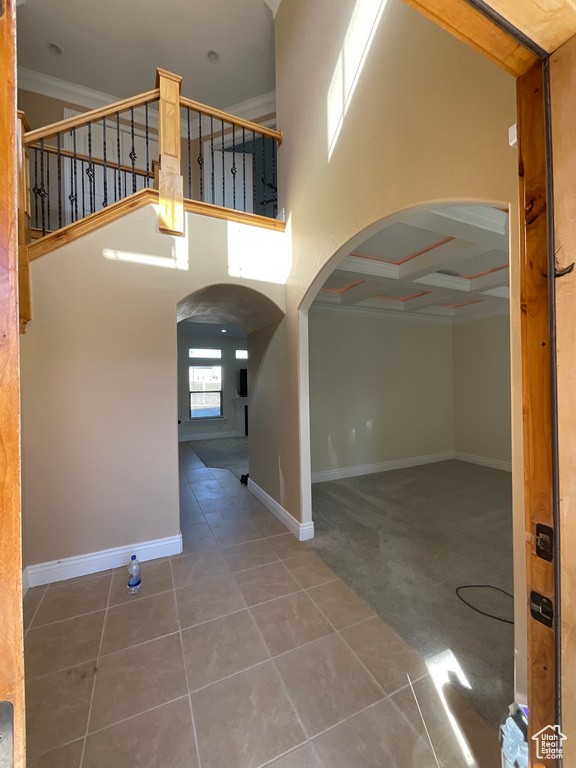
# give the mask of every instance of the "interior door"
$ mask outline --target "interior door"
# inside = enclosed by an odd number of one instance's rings
[[[0,138],[0,299],[0,517],[0,766],[25,768],[22,609],[21,513],[20,508],[20,415],[19,392],[19,329],[17,284],[17,163],[15,1],[5,0],[0,6]]]

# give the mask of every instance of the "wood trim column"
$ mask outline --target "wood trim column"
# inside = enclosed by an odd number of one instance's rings
[[[554,563],[536,556],[536,527],[538,522],[554,528],[553,514],[552,405],[549,311],[548,298],[548,236],[543,68],[540,62],[517,81],[520,200],[521,232],[521,303],[525,506],[527,539],[528,643],[529,746],[531,751],[531,766],[540,766],[531,736],[546,726],[556,723],[555,698],[555,631],[532,617],[530,611],[530,593],[534,591],[552,600],[555,608]]]
[[[31,216],[30,187],[29,159],[23,141],[24,134],[31,129],[24,112],[18,110],[18,132],[17,141],[18,163],[18,244],[19,284],[19,304],[20,332],[24,334],[27,324],[31,319],[31,303],[30,270],[28,248],[31,238],[30,224]]]
[[[160,165],[158,173],[158,184],[160,203],[159,227],[162,232],[180,235],[184,234],[183,179],[181,173],[180,99],[180,92],[182,77],[158,68],[156,86],[160,91],[159,112],[159,145]]]
[[[0,185],[0,701],[10,701],[14,708],[14,747],[16,768],[25,768],[22,612],[22,587],[20,488],[20,416],[19,393],[19,334],[17,266],[17,157],[15,0],[4,0],[0,5],[0,177],[3,181]]]
[[[562,697],[563,733],[568,737],[563,746],[565,767],[576,765],[576,698],[574,693],[576,686],[576,479],[576,141],[575,137],[576,115],[576,37],[572,37],[550,57],[550,82],[554,193],[554,220],[556,277],[555,282],[556,308],[558,422],[559,507],[560,525],[560,574],[562,605],[561,621]]]

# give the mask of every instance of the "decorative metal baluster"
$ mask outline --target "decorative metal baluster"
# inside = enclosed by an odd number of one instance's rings
[[[233,179],[233,208],[236,209],[236,176],[237,172],[236,163],[236,157],[235,134],[235,126],[236,125],[232,124],[232,138],[233,158],[233,162],[231,170],[232,175]]]
[[[92,161],[92,143],[91,122],[88,125],[88,166],[86,170],[86,174],[88,179],[89,193],[89,201],[90,213],[95,212],[95,198],[94,179],[95,175],[94,168]]]
[[[108,203],[108,191],[107,168],[107,136],[106,119],[104,116],[102,121],[103,125],[103,175],[104,173],[103,182],[103,200],[102,207],[107,207]]]
[[[47,213],[47,227],[48,231],[51,231],[51,213],[50,190],[50,153],[46,153],[46,191]]]
[[[225,197],[225,165],[224,142],[224,122],[222,119],[221,123],[221,127],[222,131],[221,136],[221,151],[222,173],[222,206],[226,206]]]
[[[116,119],[117,146],[117,156],[118,178],[118,200],[122,199],[121,176],[121,152],[120,129],[120,114],[118,111],[116,114],[117,121]]]
[[[42,235],[45,235],[46,231],[45,208],[46,191],[44,183],[44,142],[42,138],[40,141],[40,183],[39,194],[41,202],[41,215]]]
[[[84,176],[85,172],[85,164],[84,160],[81,160],[81,181],[82,203],[82,217],[86,217],[86,208],[85,204],[86,200],[85,189],[85,180]]]
[[[246,156],[245,133],[245,129],[243,126],[242,131],[242,152],[243,156],[242,160],[243,172],[243,210],[246,211]]]
[[[135,150],[135,141],[134,118],[134,108],[131,108],[131,151],[129,155],[132,165],[132,191],[134,194],[137,190],[135,167],[135,163],[137,156]]]
[[[60,134],[57,134],[57,166],[58,188],[58,227],[62,229],[62,183],[61,160],[61,139]]]
[[[211,201],[214,205],[215,201],[215,194],[214,161],[214,145],[213,122],[213,118],[211,115],[210,119],[211,135],[211,185],[212,197]]]
[[[273,217],[276,218],[278,211],[278,194],[277,185],[276,162],[276,139],[272,138],[272,174],[273,196]]]
[[[124,169],[123,173],[124,185],[124,197],[128,196],[127,195],[127,173]]]
[[[267,217],[267,188],[266,165],[266,152],[265,137],[263,134],[262,139],[262,152],[263,170],[262,181],[263,197],[262,201],[263,211],[263,215]]]
[[[145,107],[145,132],[146,154],[146,188],[150,187],[149,186],[149,135],[148,112],[148,102],[146,102]]]
[[[38,186],[38,151],[35,147],[34,152],[34,185],[32,189],[34,196],[34,207],[35,213],[34,217],[35,223],[35,228],[38,228],[39,221],[38,217],[39,213],[38,204],[38,199],[40,190]]]
[[[71,158],[70,163],[70,193],[68,197],[70,204],[70,222],[74,222],[74,174],[73,161]],[[72,130],[71,133],[72,136]]]
[[[203,201],[203,168],[204,160],[203,155],[202,132],[202,114],[198,112],[199,130],[199,153],[197,162],[199,166],[199,178],[200,200]]]
[[[190,109],[191,108],[187,107],[187,130],[188,152],[188,171],[189,193],[189,199],[192,199],[192,186],[191,163],[191,140],[190,117]]]
[[[252,131],[253,139],[252,166],[252,186],[253,208],[253,212],[256,213],[256,189],[257,185],[256,180],[256,135],[254,130]]]
[[[79,217],[78,214],[78,191],[77,168],[77,155],[76,148],[77,144],[76,139],[76,128],[73,128],[73,165],[74,187],[74,207],[75,221],[77,221]],[[84,205],[84,193],[83,195],[83,207]],[[82,186],[83,184],[83,173],[82,175]]]

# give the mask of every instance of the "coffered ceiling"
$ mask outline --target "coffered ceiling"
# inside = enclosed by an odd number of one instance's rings
[[[390,217],[380,231],[367,239],[347,256],[325,282],[312,305],[313,310],[335,311],[376,316],[402,317],[418,321],[455,323],[505,314],[509,311],[508,214],[507,210],[485,205],[439,206],[433,210],[409,211]]]

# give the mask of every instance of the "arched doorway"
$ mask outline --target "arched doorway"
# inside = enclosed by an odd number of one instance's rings
[[[409,209],[374,224],[347,244],[322,271],[301,308],[308,324],[311,481],[311,505],[317,534],[311,546],[427,664],[436,692],[417,682],[424,706],[443,706],[455,740],[463,744],[462,708],[478,715],[497,754],[497,727],[512,700],[522,701],[526,691],[526,627],[524,614],[525,563],[522,551],[513,552],[512,512],[508,211],[505,205],[469,202],[438,204]],[[498,589],[458,590],[474,606],[507,622],[480,615],[459,601],[456,588],[485,583]],[[522,506],[516,498],[514,526],[523,531]],[[514,688],[515,643],[519,662]],[[515,589],[518,597],[516,609],[510,598]],[[516,634],[510,625],[516,619]]]

